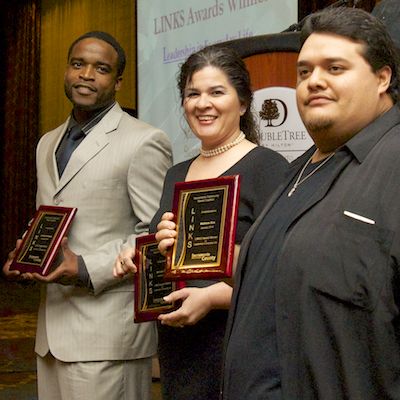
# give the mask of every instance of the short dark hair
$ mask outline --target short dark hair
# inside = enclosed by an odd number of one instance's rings
[[[253,99],[253,94],[250,83],[250,76],[245,64],[238,54],[231,48],[214,45],[206,47],[199,51],[190,55],[187,59],[181,66],[177,81],[177,84],[180,95],[182,106],[185,98],[185,88],[192,78],[193,74],[207,66],[211,66],[220,69],[227,77],[229,82],[235,89],[241,103],[246,107],[246,111],[240,118],[240,128],[246,136],[246,138],[254,143],[259,143],[258,132],[251,108]]]
[[[120,76],[122,75],[125,68],[126,62],[126,57],[125,52],[117,40],[111,35],[105,32],[101,31],[92,31],[84,34],[78,37],[70,46],[68,52],[67,59],[69,60],[72,50],[76,44],[84,39],[93,38],[101,40],[111,45],[116,51],[118,56],[117,61],[117,75]]]
[[[382,22],[377,18],[363,10],[355,8],[340,7],[323,10],[310,15],[305,19],[300,35],[301,47],[312,33],[330,33],[349,38],[364,45],[363,57],[370,65],[374,73],[385,66],[389,66],[392,71],[390,86],[388,87],[387,92],[392,98],[394,102],[397,102],[399,97],[399,58],[397,50],[393,41]]]

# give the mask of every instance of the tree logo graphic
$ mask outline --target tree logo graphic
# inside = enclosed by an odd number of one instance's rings
[[[272,126],[272,120],[278,119],[280,115],[276,101],[275,101],[271,99],[267,99],[263,102],[262,109],[259,113],[260,118],[267,121],[267,125],[265,126],[269,127]]]
[[[267,122],[266,127],[276,127],[282,125],[286,121],[287,115],[287,106],[282,100],[278,99],[267,99],[263,102],[261,111],[259,111],[259,115],[261,119]],[[280,119],[281,113],[279,110],[279,104],[284,114],[280,122],[274,124],[273,121]]]

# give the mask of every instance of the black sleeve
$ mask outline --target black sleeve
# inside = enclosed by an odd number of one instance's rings
[[[284,157],[273,151],[267,148],[259,147],[253,151],[253,154],[244,161],[240,166],[241,184],[239,213],[236,236],[236,243],[240,244],[249,229],[263,209],[266,203],[272,194],[282,182],[288,167],[288,162]]]

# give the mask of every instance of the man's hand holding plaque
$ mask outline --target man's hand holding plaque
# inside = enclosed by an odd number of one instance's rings
[[[4,276],[10,281],[14,281],[24,279],[19,270],[10,270],[13,261],[17,252],[17,251],[21,245],[22,239],[18,239],[16,242],[15,248],[10,252],[9,253],[6,262],[4,263],[2,271]]]
[[[172,250],[167,255],[167,262],[165,276],[165,280],[194,279],[204,279],[230,277],[232,273],[239,195],[239,175],[211,179],[176,183],[172,211],[176,219],[176,227],[177,235]]]
[[[77,210],[76,208],[71,208],[48,206],[40,206],[37,211],[34,218],[30,224],[27,231],[19,245],[12,254],[13,258],[8,260],[10,262],[9,271],[19,271],[22,275],[37,274],[41,276],[45,276],[50,273],[50,268],[60,248],[63,238],[66,234],[75,215]],[[66,238],[64,247],[67,247]]]

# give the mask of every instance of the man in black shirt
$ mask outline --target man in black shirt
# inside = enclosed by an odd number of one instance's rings
[[[359,9],[342,8],[322,11],[310,16],[305,23],[301,33],[302,46],[297,63],[297,100],[299,111],[315,145],[292,164],[287,180],[270,201],[242,243],[227,334],[226,358],[224,368],[223,400],[277,400],[400,399],[400,268],[400,178],[400,111],[398,107],[398,64],[394,45],[383,25],[374,17]]]

